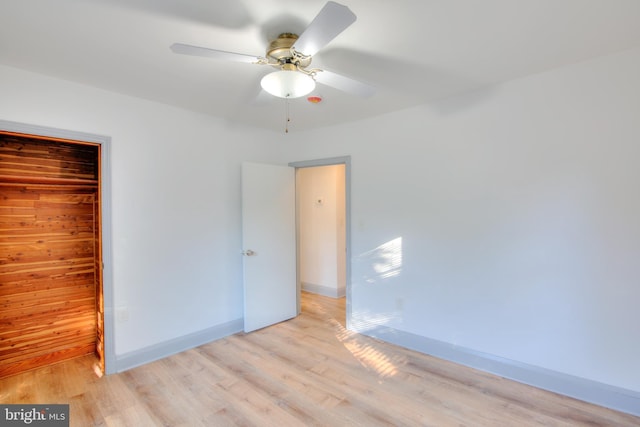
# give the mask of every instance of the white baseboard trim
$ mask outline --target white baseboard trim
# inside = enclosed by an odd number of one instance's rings
[[[414,350],[463,365],[494,374],[519,382],[609,408],[634,415],[640,416],[640,393],[638,392],[586,379],[480,352],[448,343],[385,327],[378,326],[368,330],[357,332]]]
[[[333,288],[321,285],[314,284],[306,282],[301,282],[302,290],[308,292],[325,296],[333,298],[340,298],[346,296],[346,287],[338,288]]]
[[[120,355],[116,355],[116,372],[122,372],[153,361],[193,348],[242,331],[244,326],[244,319],[238,319],[220,325],[167,341]]]

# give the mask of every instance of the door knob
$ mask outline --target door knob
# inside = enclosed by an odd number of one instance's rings
[[[251,256],[255,255],[255,252],[253,250],[249,249],[247,250],[242,252],[243,255],[247,256]]]

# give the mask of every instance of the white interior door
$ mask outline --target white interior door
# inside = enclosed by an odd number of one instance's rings
[[[295,317],[297,313],[296,298],[296,253],[295,220],[295,181],[294,168],[290,167],[250,163],[242,163],[242,214],[243,236],[244,310],[244,331],[249,332]]]

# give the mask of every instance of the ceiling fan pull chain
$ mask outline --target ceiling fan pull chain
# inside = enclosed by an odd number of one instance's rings
[[[285,98],[285,133],[288,133],[289,131],[288,127],[290,120],[290,116],[289,97]]]

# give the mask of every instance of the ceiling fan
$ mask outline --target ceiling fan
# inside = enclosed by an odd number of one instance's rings
[[[270,43],[266,51],[266,56],[256,56],[219,50],[179,43],[174,43],[170,48],[174,53],[188,55],[206,57],[221,60],[272,66],[278,70],[263,77],[260,84],[264,90],[274,96],[287,99],[302,97],[313,91],[317,82],[357,96],[368,97],[375,93],[375,88],[367,84],[327,70],[309,67],[313,56],[347,28],[356,20],[356,16],[348,7],[329,0],[301,35],[290,33],[283,33]]]

